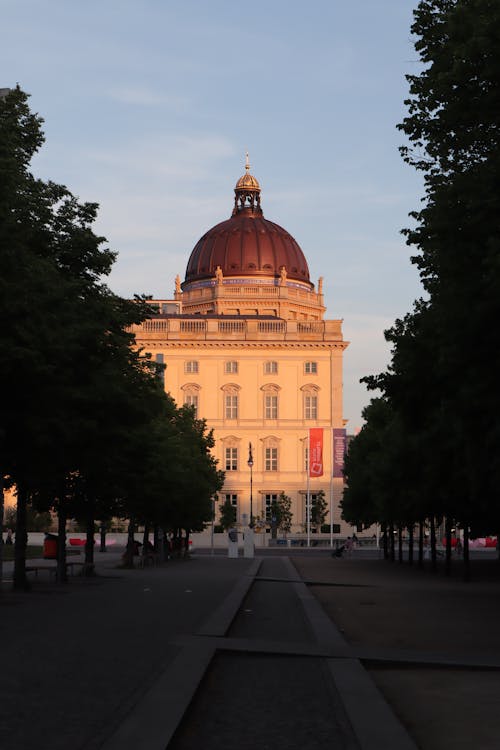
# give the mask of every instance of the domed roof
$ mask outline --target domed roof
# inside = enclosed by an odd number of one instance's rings
[[[258,180],[254,176],[250,174],[249,169],[249,165],[247,165],[247,170],[245,174],[241,177],[240,177],[235,186],[235,190],[252,190],[260,192],[260,186]]]
[[[247,154],[246,174],[238,180],[235,189],[235,205],[231,218],[218,224],[205,233],[197,243],[192,252],[187,265],[184,285],[190,282],[214,277],[219,266],[224,278],[238,276],[281,277],[283,267],[286,271],[286,278],[300,281],[310,284],[308,264],[300,247],[296,241],[284,228],[264,218],[260,204],[260,187],[258,181],[250,174]]]

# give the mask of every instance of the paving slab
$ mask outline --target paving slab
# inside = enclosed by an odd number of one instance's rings
[[[498,750],[500,731],[500,641],[497,624],[500,616],[500,567],[495,560],[473,560],[471,582],[464,582],[462,564],[455,562],[452,578],[446,577],[442,568],[438,574],[432,574],[428,566],[423,569],[382,561],[365,561],[357,558],[320,560],[311,556],[292,559],[302,577],[310,582],[309,588],[357,655],[396,714],[422,750],[440,750],[444,748]]]

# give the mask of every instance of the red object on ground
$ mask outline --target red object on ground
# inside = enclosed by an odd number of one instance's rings
[[[57,539],[48,538],[44,540],[43,547],[43,559],[57,559]]]
[[[71,546],[84,546],[86,542],[86,540],[85,539],[75,538],[71,538],[70,537],[69,542]]]
[[[457,544],[458,541],[457,538],[451,538],[451,547],[454,548]],[[446,547],[446,538],[442,538],[442,540],[441,541],[443,546]]]

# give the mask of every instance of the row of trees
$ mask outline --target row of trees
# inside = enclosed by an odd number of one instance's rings
[[[422,547],[424,524],[429,528],[435,563],[435,523],[445,520],[448,539],[455,524],[463,529],[465,559],[468,563],[468,536],[500,531],[500,431],[499,426],[500,316],[500,0],[422,0],[414,12],[413,32],[422,65],[421,73],[409,76],[408,115],[399,127],[410,141],[401,149],[404,160],[425,175],[425,197],[422,208],[412,214],[416,226],[405,231],[408,244],[417,250],[412,262],[417,266],[425,293],[410,312],[384,334],[392,346],[391,364],[385,373],[364,379],[370,389],[382,392],[364,411],[365,426],[351,444],[346,462],[347,487],[343,504],[343,516],[347,521],[366,524],[378,522],[391,531],[407,527],[411,536],[417,523]],[[451,545],[446,546],[449,563]]]
[[[279,531],[285,536],[291,531],[293,517],[291,499],[283,490],[270,504],[266,509],[264,517],[257,516],[253,521],[254,528],[263,530],[267,526],[271,530],[271,539],[276,539]],[[320,490],[311,497],[311,506],[309,510],[311,527],[321,528],[324,523],[328,510],[324,491]],[[229,496],[220,506],[220,513],[219,526],[226,531],[237,524],[237,511]]]
[[[16,487],[17,505],[14,586],[25,588],[26,508],[57,512],[59,529],[58,581],[66,578],[64,538],[67,518],[84,520],[88,531],[87,562],[92,564],[94,522],[116,516],[130,519],[131,536],[137,522],[178,533],[198,528],[211,517],[211,497],[221,486],[223,477],[210,453],[214,438],[189,407],[178,408],[163,390],[156,365],[144,353],[136,351],[129,327],[151,315],[145,297],[130,301],[115,295],[102,280],[109,274],[116,256],[93,231],[98,205],[80,202],[64,186],[34,178],[29,163],[44,141],[41,119],[30,111],[26,95],[18,86],[0,101],[0,320],[0,519],[3,515],[3,486]]]

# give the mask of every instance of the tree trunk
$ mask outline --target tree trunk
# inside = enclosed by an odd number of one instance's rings
[[[403,528],[401,524],[398,524],[398,560],[399,564],[403,564],[403,536],[402,534]]]
[[[131,518],[129,521],[128,530],[128,534],[127,543],[125,551],[123,558],[123,562],[126,567],[133,568],[134,564],[133,557],[134,559],[135,543],[134,534],[135,524],[134,519]]]
[[[14,557],[13,590],[29,590],[30,586],[26,574],[26,549],[28,536],[27,533],[27,492],[22,488],[18,486],[17,491],[17,502],[16,525]]]
[[[167,529],[163,529],[162,546],[162,557],[164,562],[170,559],[171,553],[170,543]]]
[[[94,498],[88,497],[87,498],[86,536],[85,551],[85,565],[84,572],[86,576],[91,576],[95,575],[94,560],[94,550],[95,542],[94,538],[95,520],[95,503]]]
[[[412,522],[408,527],[409,538],[408,555],[408,562],[411,567],[413,564],[414,542],[414,525]]]
[[[469,524],[467,519],[463,526],[463,549],[464,571],[464,581],[469,582],[470,580],[470,565],[469,542]]]
[[[153,528],[153,544],[155,553],[159,553],[160,551],[160,531],[159,527],[156,523]]]
[[[64,497],[59,498],[58,515],[58,529],[57,552],[57,557],[56,580],[59,583],[67,583],[68,577],[67,578],[66,551],[66,521],[67,523],[66,509]]]
[[[450,517],[446,515],[445,522],[445,537],[446,541],[445,560],[445,574],[450,577],[451,571],[452,549],[452,530],[451,532],[452,525],[452,521]]]
[[[436,540],[436,536],[435,517],[431,515],[430,522],[430,532],[431,554],[431,569],[432,573],[437,573],[437,563]]]
[[[396,546],[394,542],[394,525],[392,520],[389,525],[389,558],[391,562],[394,562],[396,558]]]
[[[186,529],[185,545],[184,554],[185,557],[189,557],[189,545],[190,533],[190,529]]]
[[[384,525],[383,530],[383,550],[384,560],[387,560],[389,557],[388,536],[388,530],[387,525]]]
[[[99,550],[101,554],[106,552],[106,524],[103,520],[100,525],[99,531],[100,533],[100,546]]]
[[[424,552],[424,521],[420,519],[419,523],[418,542],[418,566],[423,568]]]

